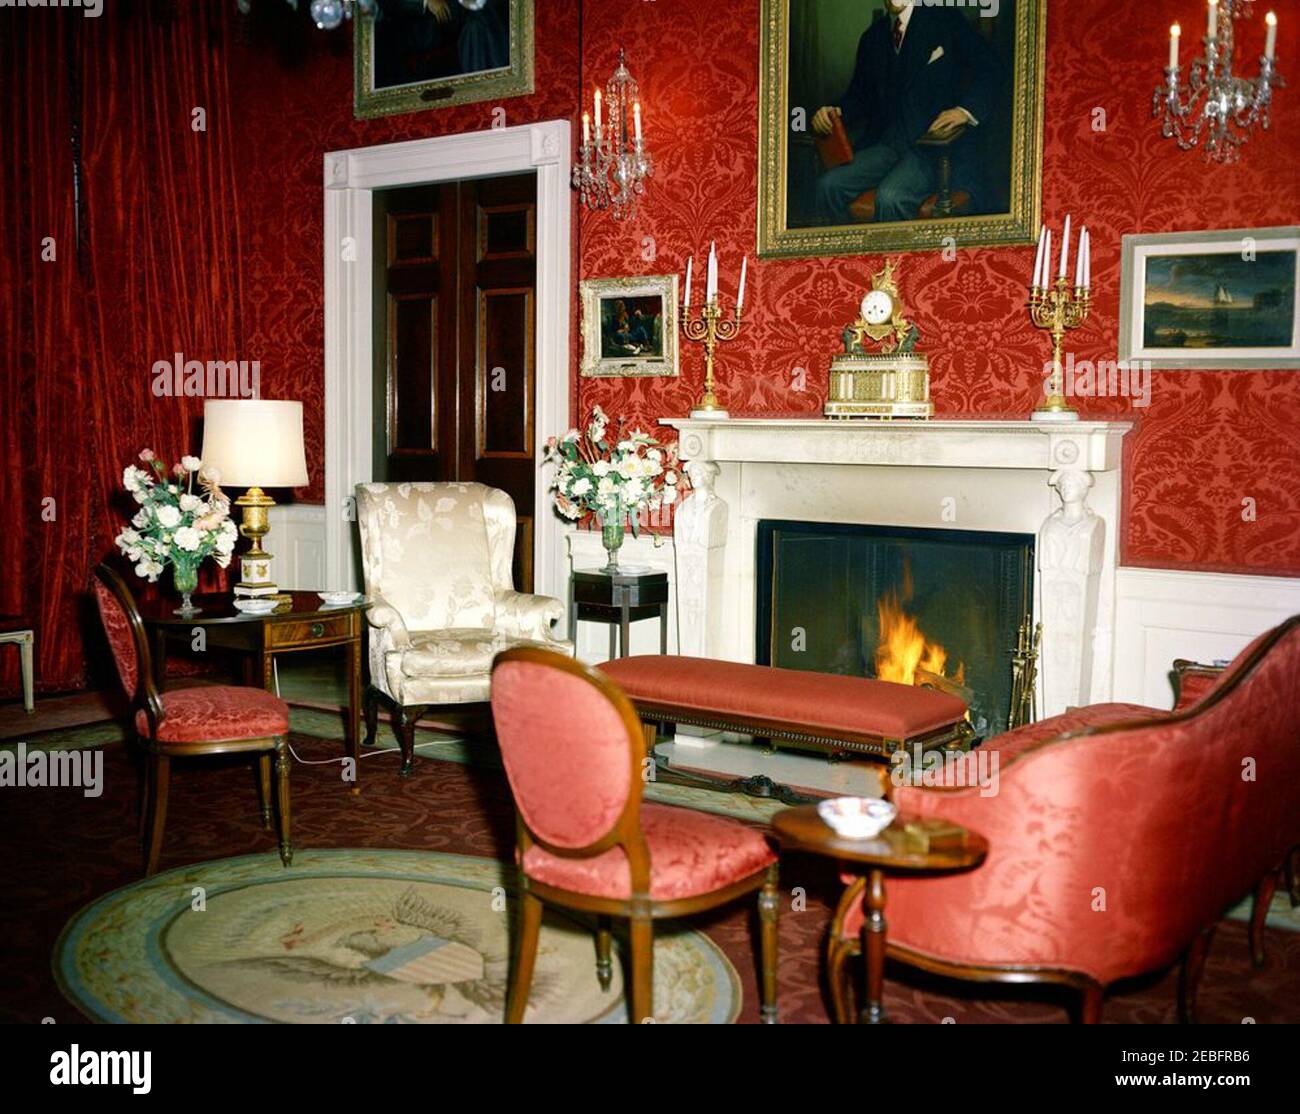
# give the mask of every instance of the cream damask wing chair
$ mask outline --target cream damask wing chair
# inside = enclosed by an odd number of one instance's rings
[[[366,594],[374,605],[368,610],[370,682],[365,695],[366,745],[373,745],[381,700],[389,707],[402,754],[401,776],[408,776],[413,768],[415,724],[430,706],[488,701],[492,662],[497,652],[516,646],[536,646],[572,655],[573,644],[554,635],[551,627],[563,614],[563,604],[555,598],[515,592],[512,577],[516,519],[513,501],[505,492],[476,483],[361,483],[356,490]]]

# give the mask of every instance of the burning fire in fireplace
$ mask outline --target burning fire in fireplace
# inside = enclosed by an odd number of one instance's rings
[[[965,665],[959,661],[951,675],[947,671],[949,653],[940,643],[930,641],[920,627],[916,618],[907,612],[896,590],[890,589],[877,600],[880,636],[874,655],[876,675],[878,679],[909,685],[917,683],[919,671],[925,681],[947,679],[951,685],[939,687],[958,689],[965,686]],[[909,600],[911,593],[910,568],[905,576],[903,598]]]

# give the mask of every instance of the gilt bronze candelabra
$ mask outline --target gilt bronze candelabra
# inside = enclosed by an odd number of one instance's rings
[[[1035,421],[1077,421],[1077,413],[1066,400],[1063,379],[1062,347],[1065,333],[1082,325],[1088,315],[1090,304],[1090,289],[1076,285],[1072,289],[1066,278],[1062,275],[1047,287],[1031,286],[1028,305],[1032,322],[1037,327],[1049,330],[1053,344],[1052,371],[1045,385],[1045,400],[1031,415]]]
[[[706,301],[699,316],[691,317],[689,307],[684,305],[681,316],[682,328],[686,339],[696,342],[703,342],[705,354],[705,371],[704,392],[690,415],[694,418],[717,419],[728,419],[728,411],[720,405],[715,390],[714,354],[718,343],[736,338],[740,328],[742,311],[738,302],[733,318],[724,318],[716,295]]]

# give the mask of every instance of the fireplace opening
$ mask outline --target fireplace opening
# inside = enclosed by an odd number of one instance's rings
[[[961,694],[967,700],[971,724],[980,739],[1006,731],[1012,710],[1013,660],[1022,631],[1032,616],[1033,536],[1028,534],[771,520],[758,522],[756,662],[780,667],[878,678],[908,684],[928,684]]]

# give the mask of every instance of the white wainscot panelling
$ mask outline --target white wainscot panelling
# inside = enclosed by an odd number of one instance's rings
[[[673,540],[669,537],[644,535],[634,539],[629,533],[619,553],[619,564],[626,567],[645,567],[669,573],[669,618],[668,649],[671,654],[678,653],[677,624],[677,598]],[[569,527],[566,532],[567,563],[565,593],[566,608],[568,591],[567,576],[573,569],[585,571],[599,569],[607,562],[599,531]],[[576,633],[577,655],[584,663],[597,664],[609,659],[609,625],[586,621],[579,624]],[[631,654],[659,654],[659,621],[647,619],[632,623],[630,629]],[[566,616],[561,629],[568,631]]]
[[[325,507],[317,505],[288,504],[272,507],[269,513],[270,531],[265,544],[274,557],[273,575],[279,587],[294,590],[327,590],[338,586],[325,584]]]
[[[1300,579],[1121,567],[1117,576],[1117,595],[1114,699],[1161,708],[1172,706],[1173,692],[1170,676],[1173,659],[1181,658],[1208,663],[1232,658],[1259,634],[1300,611]]]

